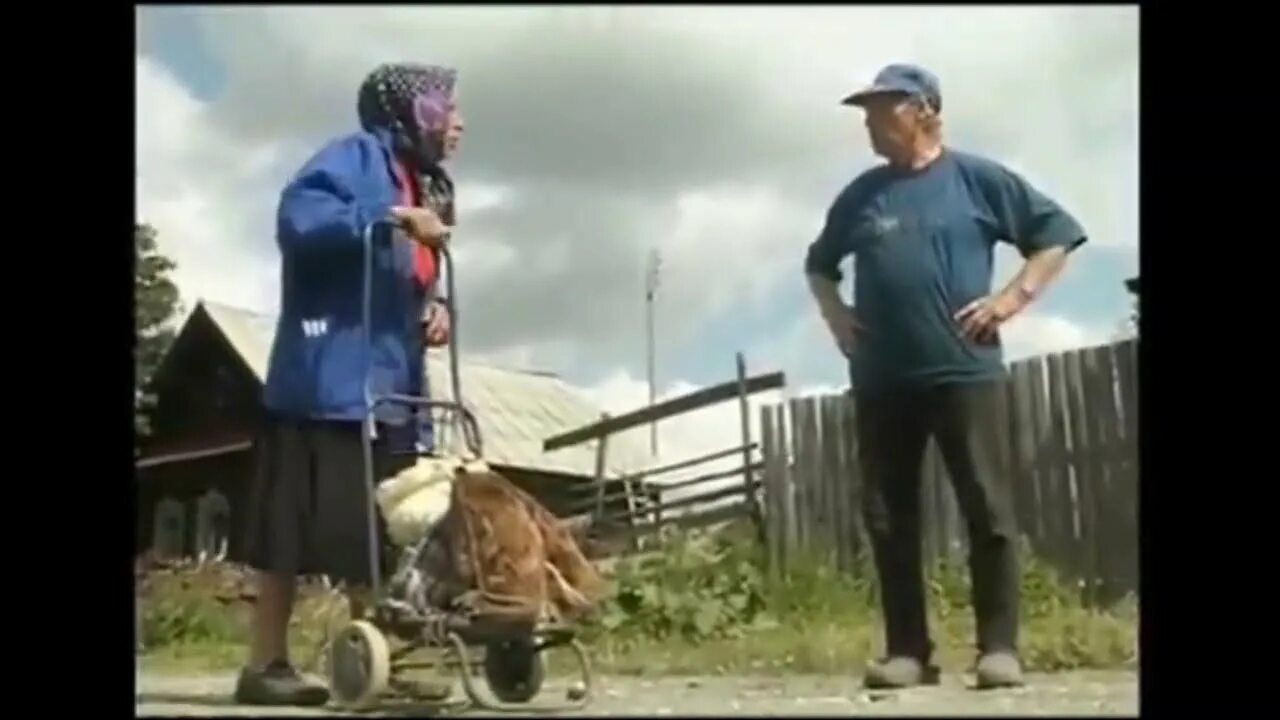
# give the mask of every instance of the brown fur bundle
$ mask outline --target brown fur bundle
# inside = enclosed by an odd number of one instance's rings
[[[450,508],[436,528],[438,550],[427,554],[428,573],[438,581],[432,602],[463,596],[477,613],[535,622],[549,612],[553,617],[572,618],[592,609],[604,585],[601,577],[579,549],[570,532],[536,500],[494,471],[461,468],[453,485]]]

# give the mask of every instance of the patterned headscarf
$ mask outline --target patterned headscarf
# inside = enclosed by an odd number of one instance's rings
[[[458,71],[447,67],[407,63],[380,65],[366,77],[359,90],[357,107],[360,123],[365,130],[384,129],[390,132],[395,153],[409,164],[412,170],[420,175],[423,204],[436,210],[446,224],[453,225],[453,183],[440,164],[443,153],[443,140],[449,116],[455,105],[453,97]]]

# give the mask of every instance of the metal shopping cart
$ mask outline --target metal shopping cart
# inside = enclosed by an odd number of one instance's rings
[[[406,678],[407,671],[431,668],[456,672],[470,703],[491,711],[532,712],[582,709],[591,701],[591,674],[588,658],[572,627],[539,621],[513,622],[508,618],[434,606],[405,589],[413,586],[407,575],[417,572],[430,534],[406,548],[389,583],[382,580],[384,548],[379,544],[373,456],[377,411],[387,405],[440,415],[439,425],[458,430],[471,457],[483,458],[482,438],[476,418],[463,401],[458,359],[459,319],[453,262],[448,249],[441,249],[441,261],[446,283],[452,330],[448,350],[452,396],[449,400],[433,400],[416,395],[373,395],[366,377],[366,413],[363,426],[364,473],[367,490],[372,605],[364,617],[354,618],[334,636],[328,650],[328,673],[334,701],[350,709],[368,708],[384,697],[394,696],[450,704],[449,692],[422,692],[421,685]],[[543,690],[546,671],[544,652],[566,646],[575,658],[580,680],[568,687],[563,703],[533,703]],[[371,224],[364,232],[364,273],[362,311],[367,346],[370,340],[374,236],[381,229],[394,230],[390,221]],[[483,693],[473,676],[481,671],[490,692]],[[465,473],[453,482],[467,482]]]

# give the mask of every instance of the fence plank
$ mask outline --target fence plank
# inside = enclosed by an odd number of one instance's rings
[[[666,513],[676,509],[688,508],[735,496],[741,496],[745,497],[750,493],[754,493],[761,484],[761,480],[756,477],[749,487],[736,483],[698,494],[663,502],[650,508],[651,512],[660,512]],[[624,511],[619,513],[613,513],[605,516],[604,522],[609,524],[627,521],[631,524],[637,524],[633,515]],[[741,473],[740,469],[734,472],[736,476]],[[744,503],[751,504],[744,499]]]
[[[1067,407],[1064,357],[1060,354],[1048,355],[1049,379],[1049,407],[1052,414],[1051,421],[1053,444],[1053,464],[1055,468],[1054,505],[1051,510],[1056,519],[1059,532],[1060,562],[1073,582],[1080,578],[1081,574],[1076,553],[1075,522],[1075,504],[1072,496],[1073,474],[1068,448]]]
[[[812,397],[805,397],[804,402],[804,424],[800,426],[800,433],[805,435],[805,468],[800,487],[804,487],[805,505],[804,513],[809,532],[805,539],[809,542],[805,549],[816,558],[823,554],[823,529],[819,511],[822,506],[822,498],[819,494],[818,478],[822,476],[822,440],[818,428],[818,402]]]
[[[1137,349],[1137,341],[1131,340],[1116,345],[1114,349],[1119,387],[1123,413],[1122,419],[1126,437],[1135,439],[1137,434],[1139,409],[1138,398]]]
[[[663,492],[667,492],[713,481],[732,477],[743,473],[742,466],[729,469],[718,471],[670,483],[653,483],[661,488]],[[751,463],[750,468],[751,473],[757,473],[763,470],[763,460]]]
[[[778,442],[783,454],[784,470],[782,475],[783,491],[780,498],[783,506],[783,516],[786,531],[783,540],[783,569],[789,568],[798,551],[799,545],[799,523],[797,509],[796,491],[797,475],[795,471],[795,452],[792,442],[794,438],[793,418],[787,404],[781,404],[777,406],[779,435]]]
[[[747,380],[745,356],[742,352],[737,352],[735,358],[736,364],[741,431],[743,449],[743,483],[746,490],[746,502],[751,506],[753,518],[756,525],[757,537],[763,542],[764,537],[763,516],[753,479],[751,441],[749,395],[746,384]]]
[[[815,434],[811,420],[811,406],[807,398],[792,398],[790,402],[791,418],[791,433],[794,450],[793,484],[797,538],[797,552],[805,554],[811,551],[813,530],[813,518],[811,510],[811,494],[810,487],[816,465],[812,456]]]
[[[688,478],[672,483],[648,483],[648,489],[657,488],[659,492],[668,493],[680,489],[720,480],[742,474],[742,468],[733,468],[729,470],[720,470],[693,478]],[[613,491],[599,497],[585,497],[567,504],[570,512],[581,512],[595,507],[602,497],[604,505],[620,500],[638,500],[635,486],[629,490]],[[751,473],[759,473],[764,470],[764,460],[759,460],[751,463]],[[635,510],[641,512],[653,510],[640,504]],[[611,480],[611,483],[617,483],[621,480]]]
[[[1057,563],[1060,558],[1059,535],[1053,510],[1056,499],[1054,493],[1053,472],[1050,460],[1053,450],[1052,431],[1044,371],[1044,358],[1038,357],[1028,360],[1029,393],[1035,448],[1033,475],[1036,489],[1038,522],[1042,530],[1042,544],[1039,551],[1045,559]]]
[[[748,503],[742,502],[714,508],[705,512],[669,517],[663,521],[628,527],[620,527],[610,533],[610,537],[623,540],[657,534],[665,527],[673,527],[688,530],[740,518],[749,518],[752,511]]]
[[[806,412],[805,417],[804,433],[808,436],[807,455],[809,471],[806,478],[807,513],[811,530],[809,549],[816,559],[821,559],[826,550],[826,531],[824,519],[822,515],[822,446],[819,422],[820,418],[817,398],[811,397],[805,399]]]
[[[765,465],[764,478],[765,534],[769,574],[776,579],[782,576],[783,545],[785,536],[785,520],[782,499],[782,477],[786,460],[783,449],[778,441],[779,423],[778,407],[761,407],[761,445]]]
[[[605,504],[604,499],[606,481],[604,477],[608,447],[608,435],[599,437],[596,443],[595,471],[594,482],[597,489],[595,513],[597,518],[603,516]],[[608,413],[601,413],[602,420],[608,420]]]
[[[648,468],[642,471],[622,476],[619,480],[636,480],[652,478],[660,475],[731,456],[743,454],[744,450],[749,451],[758,449],[757,443],[752,443],[746,446],[738,446],[722,450],[658,467]]]
[[[822,422],[821,433],[823,437],[824,482],[823,503],[827,520],[828,540],[831,549],[830,556],[835,568],[842,570],[848,568],[848,552],[842,530],[845,520],[841,499],[843,495],[843,437],[845,433],[842,421],[842,398],[837,395],[821,397],[820,404]]]
[[[859,455],[860,449],[857,430],[858,414],[856,399],[846,394],[844,405],[844,422],[846,430],[844,443],[846,463],[845,475],[847,482],[844,491],[847,527],[846,531],[850,544],[853,567],[858,567],[859,560],[868,546],[862,517],[862,500],[863,478]]]
[[[1140,520],[1137,509],[1138,491],[1138,441],[1139,403],[1137,341],[1132,340],[1116,345],[1114,352],[1122,417],[1121,422],[1123,430],[1121,460],[1118,464],[1117,480],[1113,500],[1120,514],[1117,520],[1124,526],[1135,528],[1140,536]],[[1137,545],[1122,544],[1118,566],[1122,584],[1129,589],[1136,589],[1138,581]]]
[[[1079,527],[1078,540],[1074,545],[1077,567],[1080,572],[1082,601],[1087,605],[1092,605],[1096,598],[1099,569],[1097,555],[1097,519],[1094,514],[1095,472],[1090,459],[1095,446],[1090,442],[1091,426],[1084,383],[1083,352],[1075,349],[1064,355],[1065,389],[1068,414],[1068,428],[1072,446],[1072,455],[1076,484],[1076,511]]]
[[[831,540],[829,489],[827,474],[826,452],[827,440],[823,425],[823,403],[821,397],[814,396],[808,399],[811,405],[812,433],[814,440],[812,455],[815,462],[811,485],[811,512],[814,519],[816,559],[825,564],[832,565],[833,544]]]
[[[1109,515],[1109,499],[1112,494],[1112,476],[1116,467],[1109,454],[1116,442],[1119,417],[1113,391],[1113,370],[1111,349],[1105,346],[1092,348],[1085,352],[1083,370],[1084,390],[1089,419],[1089,441],[1091,445],[1089,462],[1092,482],[1092,493],[1090,511],[1094,521],[1095,539],[1096,575],[1094,579],[1095,600],[1105,603],[1111,596],[1116,583],[1115,558],[1120,543],[1133,543],[1137,541],[1136,533],[1126,538]]]
[[[740,392],[740,384],[736,379],[717,385],[697,390],[688,394],[594,423],[543,440],[543,450],[548,452],[612,434],[732,399]],[[745,384],[748,395],[785,387],[785,375],[779,371],[764,375],[748,378]]]

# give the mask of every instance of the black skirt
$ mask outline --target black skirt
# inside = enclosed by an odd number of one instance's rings
[[[366,587],[371,584],[368,519],[368,497],[360,423],[299,420],[268,417],[255,443],[255,469],[247,495],[246,536],[240,561],[256,569],[288,576],[327,575],[332,583],[344,583],[350,587]],[[415,463],[414,453],[391,453],[384,428],[373,444],[374,482],[389,478]],[[395,563],[380,512],[375,508],[374,515],[383,580]]]

